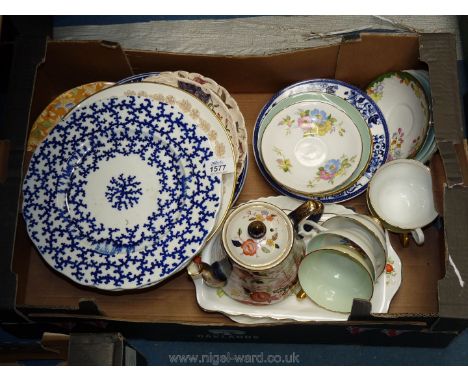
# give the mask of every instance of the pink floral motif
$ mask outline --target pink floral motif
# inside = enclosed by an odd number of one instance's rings
[[[315,178],[309,182],[307,186],[312,189],[317,181],[323,180],[327,181],[332,184],[336,178],[344,174],[347,168],[351,167],[351,164],[356,160],[356,156],[349,158],[344,154],[341,158],[337,159],[331,159],[326,162],[324,166],[319,167]]]
[[[392,134],[389,150],[388,161],[396,159],[401,158],[402,155],[401,148],[404,142],[404,132],[402,128],[400,127],[397,131]]]
[[[304,136],[323,136],[329,133],[336,131],[337,123],[337,119],[330,114],[328,114],[324,111],[316,108],[311,110],[299,110],[299,115],[296,120],[289,115],[283,118],[279,124],[287,127],[286,133],[290,134],[290,130],[294,125],[296,121],[298,127],[304,131]],[[337,133],[341,136],[345,134],[345,129],[340,127]]]

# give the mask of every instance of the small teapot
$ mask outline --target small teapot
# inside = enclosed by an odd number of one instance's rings
[[[240,205],[231,211],[224,225],[221,235],[221,243],[223,258],[211,265],[199,261],[196,272],[188,270],[193,276],[200,275],[208,286],[222,288],[226,294],[232,298],[241,302],[256,305],[265,305],[279,302],[292,293],[297,283],[299,265],[306,253],[304,242],[298,234],[300,222],[307,218],[317,222],[322,215],[324,206],[321,202],[310,199],[288,214],[273,204],[257,201],[250,202]],[[301,234],[308,235],[307,231],[301,230]]]

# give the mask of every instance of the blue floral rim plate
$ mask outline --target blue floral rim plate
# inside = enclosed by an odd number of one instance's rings
[[[343,99],[356,108],[366,123],[369,127],[372,139],[373,149],[370,161],[363,174],[357,181],[342,191],[336,194],[325,196],[313,197],[325,203],[339,203],[353,198],[361,194],[365,191],[372,176],[377,170],[382,165],[387,161],[389,146],[389,135],[387,125],[381,112],[375,103],[366,93],[355,87],[342,81],[327,79],[314,79],[293,84],[274,95],[270,100],[262,109],[257,118],[253,134],[253,146],[254,156],[261,173],[272,187],[281,194],[305,200],[311,198],[298,193],[294,192],[277,183],[269,174],[262,162],[259,144],[261,137],[261,125],[262,121],[270,110],[280,101],[292,95],[309,92],[322,93],[334,95]]]
[[[75,109],[54,128],[33,154],[23,186],[23,213],[29,235],[46,262],[56,270],[79,284],[107,290],[133,289],[159,282],[176,272],[198,252],[213,228],[221,205],[222,181],[221,176],[206,173],[205,164],[215,156],[209,139],[197,129],[195,121],[176,105],[140,96],[123,96],[103,99]]]

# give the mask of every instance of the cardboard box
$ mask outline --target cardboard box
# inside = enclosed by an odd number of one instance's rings
[[[90,329],[121,331],[125,336],[142,335],[148,338],[173,339],[309,342],[359,342],[442,345],[468,325],[468,294],[465,283],[468,279],[468,260],[464,249],[468,239],[468,164],[459,99],[454,35],[445,34],[362,34],[347,38],[340,44],[267,56],[237,57],[190,55],[140,51],[123,51],[117,43],[73,41],[22,41],[15,49],[10,80],[12,94],[6,136],[9,140],[8,154],[1,156],[8,159],[7,178],[0,187],[2,199],[3,232],[8,235],[8,243],[2,247],[10,250],[1,256],[0,310],[4,321],[30,321],[54,326],[62,331]],[[221,314],[205,312],[197,305],[193,283],[184,271],[155,287],[127,293],[106,293],[79,286],[52,270],[42,259],[29,239],[21,213],[21,181],[31,157],[24,150],[27,133],[39,113],[57,95],[80,84],[101,80],[116,81],[134,74],[149,71],[182,70],[202,73],[226,87],[236,99],[244,115],[250,136],[259,110],[274,93],[293,82],[313,78],[336,78],[364,88],[376,76],[389,71],[428,68],[431,82],[436,136],[440,153],[431,162],[437,208],[442,218],[425,230],[426,242],[421,248],[412,243],[406,250],[402,248],[396,235],[392,235],[392,243],[401,258],[403,266],[402,285],[393,300],[388,314],[371,315],[369,304],[355,304],[349,321],[340,323],[313,322],[307,323],[246,326],[234,323]],[[250,161],[246,184],[238,203],[259,197],[276,194],[258,172],[250,146]],[[368,212],[362,196],[345,203],[360,212]],[[30,63],[18,67],[26,58]]]
[[[120,333],[76,333],[69,335],[45,332],[41,336],[39,341],[33,341],[18,343],[12,342],[0,344],[0,366],[7,365],[42,365],[93,366],[125,366],[146,365],[146,361],[143,356],[127,343]]]

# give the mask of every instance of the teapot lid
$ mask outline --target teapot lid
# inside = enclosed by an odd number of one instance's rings
[[[293,226],[287,214],[277,207],[269,203],[261,202],[249,202],[241,205],[232,211],[228,217],[224,225],[222,235],[223,244],[230,258],[242,267],[252,270],[263,270],[268,269],[280,263],[289,253],[292,247],[293,239]]]

